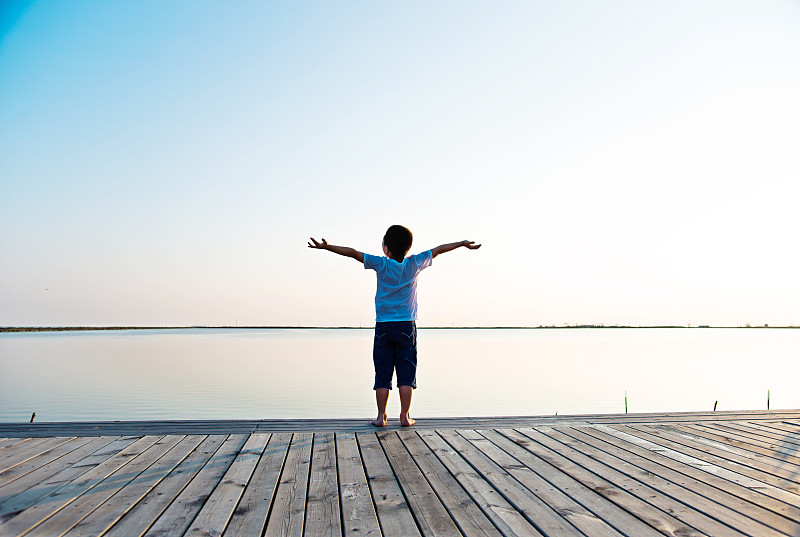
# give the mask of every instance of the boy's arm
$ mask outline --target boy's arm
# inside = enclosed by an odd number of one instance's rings
[[[327,250],[343,256],[352,258],[363,264],[364,260],[364,254],[361,252],[349,247],[338,246],[329,244],[327,242],[324,238],[319,242],[312,238],[308,244],[308,248],[316,249]]]
[[[477,244],[473,241],[464,240],[464,241],[457,242],[445,244],[436,247],[431,250],[433,259],[440,254],[448,252],[463,246],[469,249],[477,249],[481,247],[481,244]]]

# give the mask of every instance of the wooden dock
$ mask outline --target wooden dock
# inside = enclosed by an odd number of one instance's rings
[[[800,410],[786,411],[496,418],[420,419],[414,429],[402,429],[394,422],[379,431],[362,420],[301,420],[0,424],[0,536],[138,536],[142,535],[241,536],[582,536],[591,537],[710,536],[800,537]]]

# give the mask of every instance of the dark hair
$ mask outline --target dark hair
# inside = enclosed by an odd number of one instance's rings
[[[395,261],[402,262],[405,256],[409,250],[412,244],[413,236],[410,230],[403,226],[397,225],[391,225],[388,229],[383,239],[383,243],[389,250],[392,257]]]

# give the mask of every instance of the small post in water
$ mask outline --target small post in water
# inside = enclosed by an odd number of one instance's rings
[[[715,401],[714,407],[713,410],[715,412],[717,408],[718,401]]]
[[[770,391],[768,388],[767,401],[767,410],[771,409],[770,408]]]
[[[628,411],[628,407],[627,394],[627,390],[625,390],[625,412],[627,415]]]
[[[33,411],[30,421],[30,423],[33,423],[34,419],[36,415],[35,411],[34,413]]]

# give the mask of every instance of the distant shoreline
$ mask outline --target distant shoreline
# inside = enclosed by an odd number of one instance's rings
[[[148,330],[225,329],[246,330],[258,329],[321,330],[372,330],[374,326],[298,326],[267,325],[263,326],[106,326],[102,327],[82,326],[42,327],[0,327],[0,332],[50,332]],[[549,326],[419,326],[418,329],[441,330],[540,330],[599,329],[721,329],[796,329],[800,326],[720,326],[702,325],[692,326],[670,325],[648,325],[644,326],[632,325],[553,325]]]

